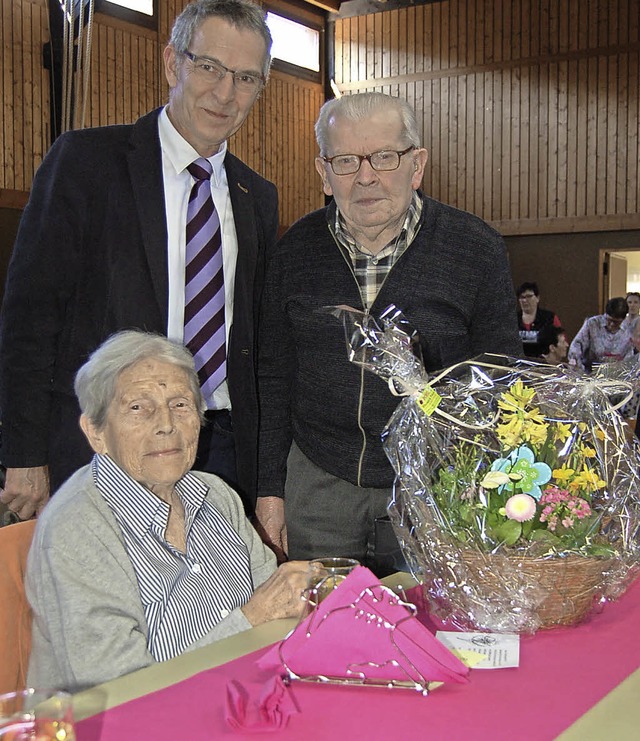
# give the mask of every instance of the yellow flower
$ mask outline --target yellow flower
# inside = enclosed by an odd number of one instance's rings
[[[555,425],[554,434],[555,440],[562,442],[565,442],[571,435],[571,426],[564,423],[559,422]]]
[[[525,425],[522,436],[524,440],[528,440],[535,445],[542,445],[545,441],[547,437],[548,425],[528,422],[525,422]]]
[[[544,415],[540,412],[538,406],[528,411],[524,411],[523,414],[525,420],[538,424],[543,424],[547,427]]]
[[[592,458],[596,457],[596,450],[586,445],[582,445],[581,447],[581,451],[584,457],[587,458]]]
[[[602,429],[598,427],[595,431],[595,435],[599,440],[603,441],[607,439],[607,435],[606,434]]]
[[[510,415],[503,424],[497,425],[496,430],[499,439],[508,447],[516,447],[521,439],[522,430],[524,426],[524,422],[515,415]]]
[[[572,478],[575,473],[575,470],[570,468],[564,463],[560,469],[554,469],[552,472],[552,477],[559,483],[563,483],[568,481]]]
[[[576,491],[582,489],[589,491],[600,489],[606,486],[606,482],[600,478],[598,473],[585,467],[579,474],[578,473],[568,486],[569,490]]]
[[[512,411],[519,410],[524,411],[526,405],[532,400],[535,395],[535,390],[524,386],[521,380],[518,380],[510,387],[509,391],[502,394],[502,398],[498,402],[499,407],[507,411]]]

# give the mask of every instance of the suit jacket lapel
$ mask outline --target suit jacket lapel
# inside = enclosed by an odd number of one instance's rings
[[[254,209],[254,196],[251,190],[251,180],[248,176],[250,172],[246,166],[233,155],[227,154],[225,158],[225,166],[236,231],[238,246],[238,253],[236,275],[236,296],[240,291],[243,296],[251,296],[258,256],[258,240]]]
[[[161,109],[157,109],[138,120],[134,126],[130,142],[131,146],[128,156],[129,170],[142,237],[143,247],[145,251],[151,278],[165,329],[168,319],[168,269],[167,246],[168,239],[166,222],[161,149],[158,128],[158,117]]]

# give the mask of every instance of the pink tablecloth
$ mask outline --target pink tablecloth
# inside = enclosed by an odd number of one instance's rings
[[[500,740],[541,741],[554,738],[640,666],[640,580],[618,601],[580,627],[542,632],[521,642],[521,666],[517,669],[473,671],[468,686],[444,685],[425,698],[411,691],[370,688],[343,688],[295,684],[294,692],[302,713],[291,718],[288,727],[271,736],[280,740],[364,739],[374,741],[405,737],[435,741]],[[256,738],[256,734],[240,734],[229,729],[224,720],[224,701],[227,682],[233,678],[247,683],[262,679],[254,663],[263,650],[194,676],[176,685],[125,704],[79,723],[77,741],[209,741],[222,738],[235,739]]]

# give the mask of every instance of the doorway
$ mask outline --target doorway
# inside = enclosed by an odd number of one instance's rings
[[[617,296],[624,296],[631,291],[640,292],[640,249],[619,249],[614,250],[600,249],[600,289],[599,293],[600,311],[604,312],[607,301],[611,298]]]

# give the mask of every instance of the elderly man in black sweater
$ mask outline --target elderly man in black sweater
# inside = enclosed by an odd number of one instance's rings
[[[478,218],[428,198],[418,191],[428,156],[421,146],[413,111],[405,101],[374,92],[334,99],[323,106],[315,126],[320,155],[314,160],[326,194],[334,198],[331,204],[302,218],[283,236],[268,266],[260,323],[258,369],[260,412],[257,518],[265,537],[282,557],[305,559],[330,555],[352,557],[373,568],[374,521],[386,513],[394,476],[381,444],[381,433],[397,402],[383,380],[349,362],[342,325],[321,307],[344,304],[378,315],[394,303],[417,330],[427,370],[438,369],[484,352],[523,354],[516,321],[515,298],[504,244],[499,234]]]

